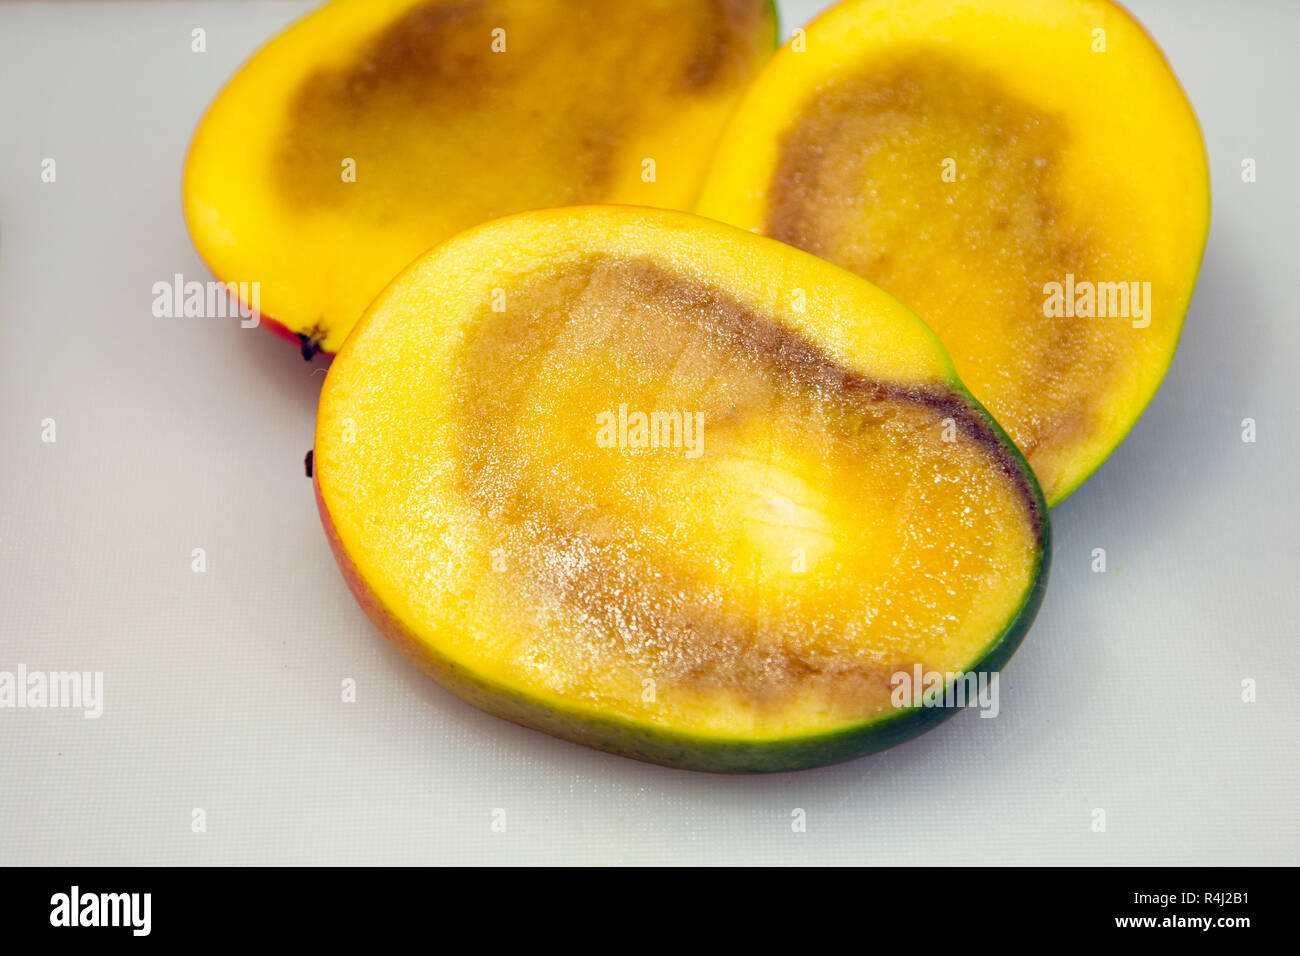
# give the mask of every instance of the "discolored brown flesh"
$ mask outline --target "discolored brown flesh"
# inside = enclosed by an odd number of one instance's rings
[[[1065,319],[1044,315],[1044,284],[1073,277],[1096,281],[1149,277],[1136,226],[1102,228],[1064,200],[1062,158],[1071,145],[1064,120],[1020,101],[989,77],[935,49],[916,49],[833,84],[811,97],[782,139],[765,232],[863,275],[910,306],[934,329],[953,358],[960,377],[1022,449],[1052,501],[1058,478],[1082,439],[1106,427],[1102,400],[1123,381],[1129,366],[1167,346],[1161,338],[1135,330],[1127,319]],[[940,179],[944,160],[952,160],[955,181]]]
[[[458,501],[502,573],[480,579],[475,618],[513,621],[489,637],[491,657],[514,679],[630,715],[675,713],[684,725],[770,733],[788,725],[828,726],[889,711],[890,676],[917,663],[939,671],[961,670],[998,633],[1035,571],[1042,519],[1023,471],[981,415],[943,381],[886,387],[845,369],[808,341],[718,290],[675,275],[656,263],[596,256],[536,271],[509,289],[505,312],[485,311],[472,323],[451,371]],[[701,429],[653,447],[601,447],[598,414],[677,412]]]
[[[446,234],[519,209],[595,202],[608,195],[619,151],[648,119],[645,110],[728,83],[742,82],[756,55],[757,23],[770,15],[765,0],[711,0],[702,3],[664,5],[578,0],[564,16],[519,3],[488,0],[436,0],[415,6],[363,45],[346,65],[321,67],[303,80],[292,99],[288,129],[272,159],[272,173],[287,204],[305,209],[349,206],[363,221],[404,218],[412,208],[436,208]],[[644,42],[668,15],[689,46]],[[338,189],[339,156],[351,157],[365,173],[346,189]],[[503,31],[504,52],[492,49],[494,31]],[[603,87],[592,78],[614,80]]]

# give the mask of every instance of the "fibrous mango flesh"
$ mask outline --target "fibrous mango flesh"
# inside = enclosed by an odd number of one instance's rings
[[[1123,439],[1155,391],[1171,360],[1194,286],[1208,227],[1209,191],[1204,145],[1193,112],[1160,50],[1125,10],[1102,0],[846,0],[810,24],[796,46],[782,50],[754,82],[724,135],[696,211],[786,241],[868,278],[915,310],[941,338],[964,381],[1022,449],[1053,505],[1078,486]]]
[[[470,230],[417,261],[380,296],[332,364],[321,396],[314,459],[321,514],[351,588],[386,634],[440,682],[493,713],[592,746],[675,766],[730,771],[797,769],[856,756],[912,736],[952,712],[897,704],[898,674],[993,671],[1010,655],[1037,607],[1046,572],[1046,505],[1022,457],[960,383],[934,335],[908,310],[861,279],[789,246],[683,213],[595,206],[523,214]]]

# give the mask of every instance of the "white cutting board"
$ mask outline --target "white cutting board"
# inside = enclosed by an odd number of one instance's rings
[[[1300,380],[1300,139],[1296,119],[1300,3],[1133,0],[1132,7],[1167,52],[1201,118],[1211,158],[1215,211],[1199,287],[1171,374],[1145,416],[1102,470],[1053,515],[1056,546],[1051,586],[1037,624],[1003,676],[998,719],[963,713],[918,741],[844,766],[769,778],[728,778],[667,770],[589,751],[486,716],[435,687],[381,640],[343,586],[321,530],[301,459],[310,446],[321,371],[281,340],[226,320],[154,318],[151,285],[176,273],[208,279],[180,217],[179,180],[186,144],[203,109],[225,79],[263,41],[311,6],[304,2],[0,4],[0,669],[103,671],[104,712],[0,710],[0,863],[974,863],[980,862],[1183,863],[1300,863],[1300,749],[1297,423]],[[785,31],[805,21],[819,3],[782,3]],[[40,182],[43,158],[57,158],[57,184]],[[190,53],[190,30],[206,29],[207,53]],[[1258,182],[1240,182],[1242,158],[1257,160]],[[356,679],[357,702],[340,702],[342,679]],[[1257,703],[1241,702],[1242,679],[1257,681]],[[1107,574],[1089,568],[1096,547],[1107,549]],[[1240,441],[1245,417],[1257,420],[1257,443]],[[207,572],[191,572],[192,549],[205,549]],[[806,810],[807,832],[791,832],[793,809]],[[41,441],[43,419],[55,419],[57,442]],[[1093,809],[1106,810],[1106,833],[1092,832]],[[491,830],[494,810],[505,810],[506,832]],[[193,832],[194,809],[205,811],[206,832]]]

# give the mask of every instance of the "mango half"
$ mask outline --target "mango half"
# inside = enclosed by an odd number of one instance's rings
[[[916,311],[942,339],[963,380],[1024,452],[1053,506],[1081,484],[1122,440],[1152,397],[1170,364],[1195,284],[1207,232],[1210,206],[1206,155],[1196,117],[1163,55],[1136,20],[1107,0],[845,0],[813,22],[769,63],[744,98],[724,135],[696,211],[792,243],[873,281]]]
[[[320,399],[313,472],[321,517],[350,588],[380,629],[436,680],[486,711],[600,749],[671,766],[725,772],[793,770],[851,758],[910,738],[953,713],[899,689],[915,675],[940,688],[960,675],[996,671],[1017,647],[1040,602],[1049,560],[1046,504],[1022,456],[961,384],[937,339],[910,311],[862,279],[792,247],[686,213],[593,206],[524,213],[469,230],[414,262],[373,303],[332,363]]]
[[[336,0],[289,28],[248,61],[213,102],[193,138],[184,173],[183,206],[198,251],[222,281],[259,282],[259,309],[266,325],[300,344],[306,357],[319,350],[334,353],[371,299],[416,255],[466,227],[528,208],[608,201],[687,209],[694,202],[716,140],[742,92],[775,47],[776,16],[770,0]]]

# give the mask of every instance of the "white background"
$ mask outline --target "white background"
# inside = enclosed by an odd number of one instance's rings
[[[1050,590],[1036,625],[1003,677],[999,719],[963,713],[918,741],[844,766],[776,777],[732,778],[672,771],[594,752],[485,716],[434,686],[381,640],[345,589],[325,541],[303,468],[323,369],[271,334],[217,319],[153,318],[151,284],[177,272],[207,280],[180,216],[179,179],[187,141],[205,105],[241,60],[310,5],[296,2],[0,6],[0,668],[104,671],[105,714],[0,709],[0,863],[370,863],[380,862],[1300,863],[1297,655],[1297,303],[1300,148],[1296,119],[1300,3],[1132,2],[1169,56],[1201,118],[1211,159],[1214,218],[1199,284],[1178,355],[1160,393],[1120,450],[1053,517],[1057,546]],[[784,3],[783,30],[801,24],[818,4]],[[190,53],[192,27],[207,29],[207,54]],[[57,184],[40,183],[42,158],[57,158]],[[1258,420],[1258,443],[1241,443],[1242,418]],[[1240,161],[1257,159],[1258,183],[1240,182]],[[358,681],[357,703],[340,702],[340,680]],[[1242,678],[1258,681],[1258,703],[1240,701]],[[1107,549],[1109,572],[1090,572],[1095,547]],[[194,547],[207,549],[207,573],[190,572]],[[192,809],[207,811],[208,832],[191,833]],[[43,418],[57,420],[57,443],[41,442]],[[791,832],[794,807],[807,810],[807,833]],[[507,832],[490,832],[493,808],[506,810]],[[1091,832],[1092,809],[1106,809],[1107,832]]]

